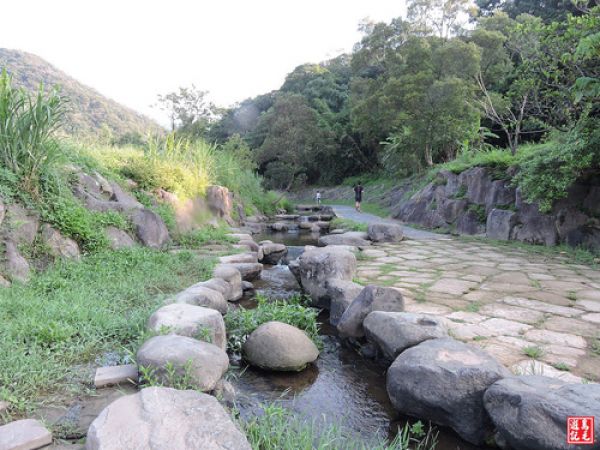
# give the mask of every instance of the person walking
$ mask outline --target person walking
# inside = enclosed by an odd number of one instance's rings
[[[364,189],[360,181],[359,181],[357,185],[356,184],[354,188],[355,198],[355,209],[359,212],[361,212],[361,208],[362,196]]]
[[[317,191],[316,194],[316,199],[317,205],[321,206],[321,195],[320,191]]]

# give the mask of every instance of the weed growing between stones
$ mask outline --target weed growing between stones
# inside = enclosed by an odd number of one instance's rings
[[[565,363],[563,362],[558,362],[554,364],[553,363],[553,367],[561,371],[570,371],[570,367]]]
[[[541,347],[537,346],[527,346],[522,349],[523,353],[524,354],[529,357],[536,360],[541,358],[545,353],[543,349]]]
[[[596,340],[595,338],[591,344],[591,349],[592,353],[596,354],[596,355],[600,356],[600,338],[597,338]]]
[[[466,306],[465,311],[469,312],[478,313],[481,307],[481,303],[476,301],[475,302],[471,302],[470,304]]]
[[[183,373],[180,373],[171,362],[167,362],[164,368],[164,373],[162,376],[158,376],[155,368],[139,366],[140,378],[140,384],[146,387],[168,387],[181,390],[196,390],[198,386],[194,383],[192,374],[193,370],[193,360],[188,360],[183,368]]]
[[[231,311],[224,317],[228,336],[228,350],[237,354],[241,353],[242,347],[248,336],[257,328],[266,322],[277,321],[291,325],[305,331],[318,348],[322,350],[322,343],[319,333],[319,325],[317,321],[319,310],[306,305],[306,300],[301,296],[295,296],[285,300],[272,300],[262,296],[257,296],[258,306],[253,309],[245,309],[241,307]]]
[[[419,421],[412,425],[406,424],[392,441],[388,442],[384,437],[376,436],[368,442],[363,442],[360,438],[355,438],[342,427],[336,424],[311,421],[295,416],[292,411],[275,404],[264,405],[262,414],[247,421],[238,419],[240,426],[245,433],[253,449],[258,450],[294,450],[298,449],[331,450],[409,450],[434,450],[438,442],[438,432],[431,426],[426,427]]]
[[[139,341],[143,338],[148,317],[168,295],[210,277],[214,263],[213,258],[199,257],[189,252],[163,253],[141,248],[134,248],[115,252],[100,252],[83,258],[80,262],[62,261],[42,274],[35,275],[27,285],[16,284],[0,291],[0,319],[4,325],[0,329],[0,399],[10,402],[10,414],[21,414],[48,396],[59,397],[69,389],[77,391],[83,389],[80,370],[74,367],[87,363],[108,352],[131,353],[137,349]]]

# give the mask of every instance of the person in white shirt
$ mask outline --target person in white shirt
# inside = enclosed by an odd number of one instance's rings
[[[321,195],[320,191],[317,191],[316,194],[316,199],[317,205],[320,205],[321,203]]]

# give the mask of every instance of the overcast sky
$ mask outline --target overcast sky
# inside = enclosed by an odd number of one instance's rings
[[[124,104],[164,122],[160,111],[149,106],[155,102],[157,94],[173,91],[179,87],[194,84],[201,89],[210,91],[212,100],[223,107],[253,96],[279,88],[286,74],[303,62],[318,62],[349,50],[360,37],[356,27],[363,17],[386,21],[405,13],[404,0],[216,0],[212,1],[186,0],[155,1],[151,0],[19,0],[3,2],[0,32],[0,47],[18,49],[37,54],[73,77]]]

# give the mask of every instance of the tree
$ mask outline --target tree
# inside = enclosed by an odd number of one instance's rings
[[[215,105],[207,99],[208,91],[200,91],[193,85],[188,88],[180,87],[178,91],[171,92],[164,95],[158,95],[158,107],[168,114],[171,124],[172,131],[178,130],[182,133],[195,137],[204,136],[208,129],[210,124],[216,120],[219,116],[219,111]]]
[[[470,0],[409,0],[407,3],[407,17],[416,31],[420,34],[425,36],[430,35],[436,35],[447,40],[451,35],[456,35],[460,33],[464,24],[467,20],[470,9]]]
[[[333,136],[319,126],[316,112],[310,108],[306,101],[302,96],[295,94],[279,95],[273,106],[260,120],[259,127],[266,129],[266,135],[262,144],[257,151],[257,160],[260,169],[269,180],[271,187],[288,190],[299,180],[317,181],[321,173],[319,168],[330,156],[329,154],[333,146]]]
[[[579,14],[583,11],[571,0],[476,0],[476,4],[479,9],[479,14],[483,16],[490,16],[494,14],[498,11],[504,11],[513,19],[522,14],[527,14],[539,17],[546,22],[565,20],[568,14]]]

